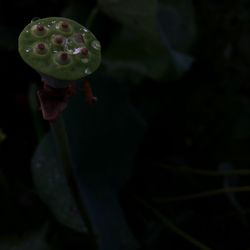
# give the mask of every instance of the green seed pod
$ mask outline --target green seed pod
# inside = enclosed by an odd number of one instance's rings
[[[48,17],[50,18],[37,19],[26,26],[19,36],[18,46],[20,55],[25,62],[41,74],[42,78],[50,82],[53,87],[64,87],[71,81],[78,80],[94,72],[99,67],[101,59],[101,47],[99,42],[90,31],[75,21],[66,18],[58,17]]]

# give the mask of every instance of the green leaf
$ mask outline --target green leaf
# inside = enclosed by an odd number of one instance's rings
[[[133,164],[133,157],[145,129],[145,123],[136,112],[128,101],[125,89],[120,84],[107,77],[101,77],[94,79],[94,92],[98,97],[98,104],[95,106],[86,106],[82,96],[77,96],[71,100],[70,104],[65,113],[65,121],[71,147],[73,159],[76,164],[76,175],[78,179],[86,205],[100,239],[101,249],[113,250],[122,249],[126,250],[131,249],[136,249],[137,243],[131,233],[126,222],[118,200],[118,194],[124,183],[128,180],[132,170]],[[65,181],[53,142],[53,138],[49,133],[38,148],[33,160],[33,170],[34,180],[42,198],[52,210],[58,220],[76,230],[80,224],[80,218],[76,215],[72,217],[69,208],[75,205],[68,191]]]

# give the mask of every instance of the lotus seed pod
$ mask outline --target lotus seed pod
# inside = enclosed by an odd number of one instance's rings
[[[99,67],[101,59],[101,48],[100,43],[90,31],[78,23],[70,19],[59,17],[48,17],[50,18],[39,19],[35,19],[24,28],[19,37],[18,46],[20,55],[25,62],[41,74],[42,78],[48,82],[53,87],[61,88],[66,86],[72,81],[81,79],[95,71]]]

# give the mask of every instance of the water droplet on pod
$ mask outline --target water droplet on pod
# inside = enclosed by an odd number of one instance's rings
[[[95,40],[93,41],[92,41],[91,45],[94,49],[99,50],[101,49],[101,46],[99,41]]]
[[[90,61],[86,58],[82,59],[81,58],[81,62],[86,64],[87,63]]]
[[[85,69],[85,74],[88,75],[92,73],[92,71],[88,68]]]
[[[89,30],[87,28],[83,27],[84,28],[80,28],[80,31],[89,32]]]

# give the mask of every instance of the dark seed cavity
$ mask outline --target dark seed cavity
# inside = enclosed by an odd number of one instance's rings
[[[88,49],[86,48],[82,48],[81,50],[81,54],[85,59],[88,55]]]
[[[52,37],[52,42],[57,45],[62,45],[64,42],[64,37],[60,35],[56,35]]]
[[[61,27],[64,29],[68,29],[69,27],[68,23],[66,22],[62,22]]]
[[[45,55],[47,52],[48,51],[47,48],[46,44],[45,44],[41,42],[39,43],[37,43],[34,49],[34,52],[41,55]]]
[[[70,61],[70,57],[68,53],[64,52],[59,52],[61,53],[57,54],[55,60],[56,58],[57,63],[62,64],[60,65],[65,65],[69,63]]]
[[[84,43],[84,39],[81,33],[75,33],[74,37],[76,42],[79,43]]]
[[[66,32],[70,31],[70,27],[68,23],[64,21],[62,23],[61,21],[60,28],[61,30]]]
[[[41,50],[45,50],[45,45],[43,43],[39,43],[37,46],[38,49]]]
[[[40,24],[38,25],[37,26],[37,31],[42,32],[45,30],[44,26]]]
[[[60,37],[56,37],[55,39],[56,43],[61,44],[63,43],[63,39]]]
[[[68,54],[64,52],[62,54],[61,52],[60,59],[63,61],[67,61],[68,59]]]

